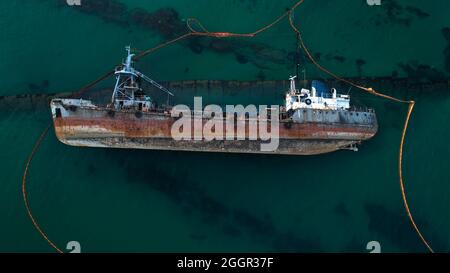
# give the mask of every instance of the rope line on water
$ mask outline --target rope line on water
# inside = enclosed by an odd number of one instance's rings
[[[296,3],[284,13],[273,21],[267,25],[253,32],[247,33],[243,33],[221,32],[212,32],[208,31],[198,19],[194,18],[188,18],[186,22],[189,30],[194,34],[198,36],[206,36],[219,38],[232,37],[254,37],[260,33],[265,31],[269,29],[275,25],[287,16],[294,10],[304,2],[304,0],[301,0]],[[202,31],[197,31],[192,27],[192,23],[197,24]]]
[[[191,33],[187,33],[185,34],[180,36],[174,39],[167,41],[156,46],[141,52],[133,58],[136,61],[157,50],[167,46],[174,43],[178,41],[186,38],[195,34]],[[111,76],[115,73],[115,69],[111,69],[106,73],[88,84],[72,94],[72,96],[79,96],[81,95],[99,83]]]
[[[177,42],[186,38],[193,36],[203,36],[219,38],[240,37],[254,37],[260,33],[265,31],[275,25],[292,12],[297,7],[304,2],[304,0],[300,0],[283,14],[267,25],[253,32],[249,33],[216,32],[212,32],[208,31],[198,19],[194,18],[188,18],[186,21],[186,25],[190,32],[177,37],[173,39],[162,43],[156,46],[146,50],[140,53],[133,58],[134,60],[138,60],[144,57],[153,52]],[[72,95],[80,95],[82,94],[100,82],[104,80],[110,76],[114,74],[115,70],[111,69],[110,71],[106,73],[87,85],[83,87],[78,91]],[[202,31],[197,31],[191,26],[191,22],[195,23],[199,26]]]
[[[413,100],[408,101],[399,99],[376,91],[370,87],[366,87],[358,85],[346,79],[340,77],[323,67],[313,58],[306,46],[302,38],[301,32],[299,30],[295,25],[292,18],[292,12],[290,12],[288,17],[290,26],[298,35],[300,41],[300,45],[310,61],[319,69],[324,72],[338,80],[346,83],[359,89],[370,93],[371,94],[396,102],[408,104],[408,110],[406,118],[403,127],[399,149],[398,164],[398,170],[400,186],[403,201],[407,215],[415,231],[421,240],[431,253],[434,253],[434,251],[427,240],[425,238],[415,222],[409,207],[406,195],[405,190],[403,179],[402,165],[403,153],[403,148],[407,130],[409,125],[410,117],[412,113],[415,103]]]
[[[192,18],[187,18],[186,25],[190,32],[146,50],[135,56],[133,60],[138,60],[156,51],[186,38],[194,36],[204,36],[218,38],[241,37],[254,37],[260,33],[269,29],[286,17],[287,17],[292,30],[298,35],[301,47],[310,61],[320,70],[338,80],[346,83],[358,89],[383,98],[396,102],[408,104],[408,110],[401,137],[398,160],[398,170],[401,192],[404,205],[409,219],[415,231],[430,252],[435,253],[421,232],[414,220],[407,201],[402,174],[403,147],[410,119],[415,103],[413,100],[408,101],[399,99],[376,91],[372,88],[359,85],[349,80],[342,78],[320,65],[311,55],[302,38],[301,32],[295,25],[293,21],[292,15],[296,8],[302,4],[305,0],[301,0],[297,2],[283,14],[267,25],[253,32],[249,33],[215,32],[208,31],[198,19]],[[34,156],[51,125],[51,123],[44,131],[36,143],[30,155],[23,175],[22,188],[24,203],[29,216],[35,227],[46,241],[59,253],[63,253],[47,236],[40,227],[32,213],[31,209],[29,205],[26,190],[26,180],[29,167]],[[114,74],[115,70],[113,69],[77,91],[72,95],[80,95],[107,78]],[[200,29],[200,31],[194,29],[192,24],[196,24]]]
[[[31,208],[29,204],[28,197],[26,189],[27,176],[30,165],[33,158],[41,144],[44,138],[52,125],[50,123],[42,133],[37,141],[34,146],[31,153],[28,158],[23,176],[22,183],[22,193],[24,202],[28,215],[32,222],[34,226],[41,235],[49,244],[52,247],[59,253],[63,253],[63,251],[58,248],[49,238],[40,226],[37,221],[35,217],[33,216]]]
[[[404,126],[402,133],[399,152],[398,164],[398,168],[400,181],[400,185],[402,196],[403,202],[407,213],[411,223],[414,229],[421,240],[432,254],[433,253],[435,252],[423,235],[414,220],[409,207],[406,196],[404,184],[402,176],[402,165],[403,147],[407,129],[410,118],[415,104],[412,100],[408,106],[408,110]]]

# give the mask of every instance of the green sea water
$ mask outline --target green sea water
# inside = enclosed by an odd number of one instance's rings
[[[402,203],[397,171],[398,146],[407,106],[360,94],[354,89],[351,94],[359,102],[376,109],[380,130],[373,139],[364,143],[358,152],[343,151],[317,156],[274,156],[103,149],[70,147],[58,142],[53,132],[49,132],[33,161],[29,174],[28,194],[34,214],[49,237],[63,250],[69,241],[79,241],[84,252],[366,252],[367,241],[379,241],[383,252],[426,252],[425,248],[412,229]],[[156,32],[137,25],[123,25],[104,18],[104,14],[87,14],[53,0],[0,1],[0,96],[76,90],[101,75],[123,58],[125,44],[143,50],[166,40]],[[401,67],[426,65],[431,73],[445,73],[444,51],[447,43],[441,29],[450,26],[445,0],[419,1],[382,1],[382,6],[368,6],[364,0],[329,1],[309,0],[297,9],[295,20],[302,30],[305,41],[313,53],[320,53],[320,64],[343,76],[390,76],[395,71],[401,76],[416,76]],[[381,83],[379,89],[388,94],[417,101],[405,144],[404,159],[404,179],[411,210],[425,236],[437,251],[448,252],[450,248],[449,190],[450,181],[448,152],[450,97],[446,88],[432,90],[384,89]],[[247,62],[239,61],[235,53],[206,50],[196,53],[185,44],[176,44],[154,53],[138,63],[140,70],[158,80],[213,79],[256,80],[263,74],[265,79],[284,79],[296,72],[290,53],[295,52],[295,37],[285,20],[254,39],[243,39],[245,44],[263,44],[267,54],[236,50],[245,55]],[[21,180],[27,158],[36,140],[51,120],[47,107],[23,107],[3,102],[0,112],[0,252],[54,252],[34,228],[26,213],[21,194]],[[177,11],[181,20],[191,17],[197,18],[212,31],[250,32],[270,22],[295,1],[244,0],[154,1],[119,0],[129,10],[141,8],[151,12],[168,7]],[[247,92],[223,94],[218,90],[209,94],[212,101],[236,103],[267,102],[271,97]],[[309,64],[305,64],[308,78],[326,77]],[[361,58],[366,62],[359,71],[355,61]],[[280,103],[280,97],[273,97],[273,103]],[[407,6],[419,9],[424,15]]]

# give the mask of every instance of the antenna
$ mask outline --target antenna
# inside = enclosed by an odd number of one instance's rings
[[[295,56],[295,60],[296,70],[296,74],[297,78],[299,78],[299,74],[300,60],[300,46],[299,39],[300,41],[299,33],[296,33],[296,40],[297,44],[296,48],[297,50]]]
[[[300,57],[302,53],[301,48],[300,34],[298,33],[296,33],[296,52],[294,60],[296,69],[296,76],[299,80],[300,77],[299,72],[300,74],[301,59]],[[303,75],[303,87],[306,88],[306,69],[304,65],[303,64],[303,68],[301,71]]]
[[[303,68],[302,72],[303,74],[303,79],[304,87],[306,87],[306,68]]]

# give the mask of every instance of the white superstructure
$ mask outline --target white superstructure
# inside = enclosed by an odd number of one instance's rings
[[[325,90],[323,83],[314,80],[312,85],[311,90],[303,88],[300,90],[296,89],[295,80],[296,76],[292,76],[294,77],[290,77],[290,90],[286,93],[285,102],[286,111],[295,110],[299,109],[306,108],[329,110],[348,110],[350,107],[350,96],[348,95],[337,94],[336,88],[332,88],[329,90]]]

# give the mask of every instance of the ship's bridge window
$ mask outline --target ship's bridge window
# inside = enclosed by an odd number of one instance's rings
[[[61,109],[60,108],[56,108],[55,111],[56,118],[60,118],[61,116]]]

